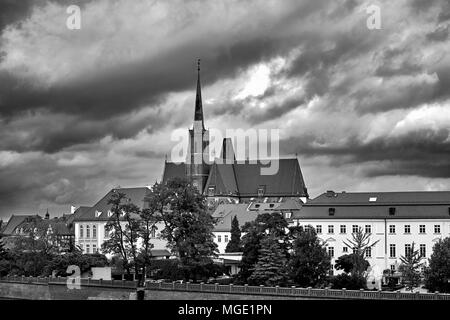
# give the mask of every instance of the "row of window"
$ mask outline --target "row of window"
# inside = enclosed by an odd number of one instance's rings
[[[347,226],[345,225],[340,225],[340,229],[339,229],[341,234],[346,234],[347,232]],[[372,230],[371,225],[365,225],[365,227],[364,229],[365,233],[372,233]],[[334,225],[328,225],[328,234],[334,234]],[[321,234],[322,232],[322,225],[317,225],[316,228],[316,232],[317,234]],[[352,228],[352,233],[357,233],[359,229],[359,226],[357,225],[353,225]]]
[[[228,235],[224,235],[224,241],[226,244],[229,240],[229,236]],[[222,241],[222,237],[221,235],[217,235],[217,242],[221,243],[220,242]]]
[[[327,247],[329,256],[332,258],[335,256],[335,252],[334,247],[330,246]],[[371,258],[372,256],[372,248],[368,247],[370,248],[366,248],[366,250],[365,254],[366,258]],[[346,254],[348,253],[348,247],[344,246],[342,249],[342,252]]]
[[[91,232],[91,226],[89,225],[79,225],[79,238],[91,238],[91,234],[92,236],[92,238],[96,239],[97,237],[97,226],[95,225],[92,226],[92,235]]]
[[[425,234],[426,232],[426,225],[419,225],[419,234]],[[439,225],[434,225],[434,234],[440,234],[441,232],[441,226]],[[396,226],[394,225],[389,225],[389,233],[391,234],[395,234],[396,232]],[[411,232],[411,226],[409,225],[405,225],[404,228],[404,233],[406,234],[410,234]]]
[[[425,234],[426,232],[426,225],[419,225],[419,234]],[[345,225],[340,225],[340,229],[339,230],[341,234],[346,234],[347,232],[347,226]],[[434,234],[440,234],[441,232],[441,226],[439,225],[434,225]],[[391,234],[395,234],[396,232],[396,226],[394,225],[389,225],[389,233]],[[409,225],[405,225],[404,228],[404,233],[406,234],[410,234],[411,232],[411,226]],[[365,233],[372,233],[372,230],[371,225],[365,225],[364,229]],[[334,225],[328,225],[328,234],[334,234]],[[322,225],[317,225],[316,228],[316,233],[321,235],[322,231]],[[352,228],[352,233],[354,233],[358,232],[359,226],[357,225],[353,225]]]
[[[96,244],[92,244],[92,246],[90,244],[80,244],[80,246],[83,252],[87,254],[91,254],[98,253],[98,249]],[[91,252],[91,247],[92,247],[92,251]]]
[[[391,258],[396,258],[397,253],[396,252],[396,244],[390,244],[389,249],[390,247],[390,253],[389,253]],[[412,254],[412,248],[411,244],[405,244],[404,251],[404,256],[408,256]],[[419,253],[421,257],[426,257],[426,245],[424,244],[420,244],[419,247]],[[334,251],[335,253],[334,247],[330,246],[328,248],[328,253],[331,258],[335,257],[334,256]],[[366,258],[371,258],[372,256],[372,248],[367,248],[365,254]],[[348,247],[343,247],[342,253],[348,253]]]
[[[404,251],[404,256],[408,256],[412,254],[412,248],[411,244],[405,244]],[[390,255],[389,255],[391,258],[395,258],[396,256],[396,244],[390,244],[389,249],[390,247]],[[421,257],[425,257],[426,255],[426,245],[424,244],[420,244],[419,247],[419,253]]]
[[[94,239],[98,238],[97,237],[97,227],[96,225],[92,225],[92,234],[91,231],[91,226],[89,225],[79,225],[79,238]],[[156,237],[156,227],[153,227],[151,231],[151,237],[154,238]],[[109,237],[109,233],[106,229],[106,226],[105,224],[104,231],[105,237]]]

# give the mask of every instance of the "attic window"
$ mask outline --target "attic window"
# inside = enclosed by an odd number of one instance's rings
[[[273,208],[274,206],[274,204],[272,203],[268,205],[270,206],[268,207]]]
[[[215,194],[215,186],[212,186],[208,187],[208,196],[214,196]]]
[[[265,186],[259,186],[257,190],[258,197],[263,197],[265,192]]]
[[[97,211],[96,209],[95,213],[95,217],[99,217],[102,213],[101,211]]]
[[[335,212],[335,208],[329,208],[328,212],[329,210],[329,216],[334,216]]]
[[[255,204],[255,208],[259,208],[260,206],[260,204]]]
[[[369,200],[369,202],[376,202],[377,201],[377,197],[370,197]]]
[[[285,218],[288,219],[290,219],[292,215],[292,212],[286,212],[285,214]]]
[[[393,216],[394,214],[395,216],[396,208],[394,207],[390,207],[389,210],[389,215]]]
[[[110,210],[108,210],[108,217],[111,217],[112,215],[112,211]]]

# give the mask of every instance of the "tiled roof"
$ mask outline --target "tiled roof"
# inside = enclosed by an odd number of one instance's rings
[[[4,235],[12,235],[17,227],[18,226],[22,223],[28,218],[39,217],[38,215],[12,215],[9,220],[4,229],[3,232]]]
[[[330,203],[339,204],[355,204],[360,205],[364,204],[375,205],[386,204],[384,205],[397,204],[450,204],[450,191],[427,191],[405,192],[346,192],[336,193],[332,191],[328,191],[309,201],[308,200],[308,205],[317,204],[326,204]]]
[[[259,214],[265,213],[268,211],[251,210],[247,210],[249,204],[220,204],[216,209],[212,215],[217,220],[215,227],[213,231],[218,232],[229,232],[231,229],[231,222],[235,215],[239,222],[239,226],[241,227],[247,222],[254,221]]]
[[[450,192],[445,191],[441,192],[425,192],[376,192],[354,193],[347,192],[341,193],[334,193],[330,192],[322,194],[303,205],[300,211],[294,213],[293,218],[296,219],[400,219],[450,219]],[[334,208],[334,215],[329,214],[330,208]]]
[[[79,207],[75,213],[76,216],[73,221],[75,222],[80,221],[105,221],[109,220],[107,212],[111,209],[111,205],[107,203],[114,191],[120,192],[125,194],[127,198],[129,198],[131,202],[141,208],[145,207],[144,206],[144,199],[150,189],[146,187],[139,187],[135,188],[118,188],[110,190],[109,192],[92,207]],[[96,212],[101,214],[97,216]]]

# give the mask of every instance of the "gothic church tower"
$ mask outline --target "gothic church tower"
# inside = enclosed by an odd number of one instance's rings
[[[200,60],[199,58],[197,69],[197,86],[194,119],[193,128],[189,130],[189,144],[186,162],[186,174],[193,184],[198,188],[200,192],[203,192],[209,173],[210,165],[206,162],[209,158],[209,153],[208,149],[209,143],[209,133],[204,126],[200,79]]]

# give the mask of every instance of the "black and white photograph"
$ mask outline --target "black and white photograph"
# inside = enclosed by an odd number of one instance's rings
[[[148,300],[156,308],[165,301],[168,314],[186,319],[225,318],[235,316],[276,316],[281,301],[294,310],[311,300],[338,305],[349,301],[372,302],[450,300],[450,2],[446,0],[244,0],[0,0],[0,301],[0,305],[29,300]]]

